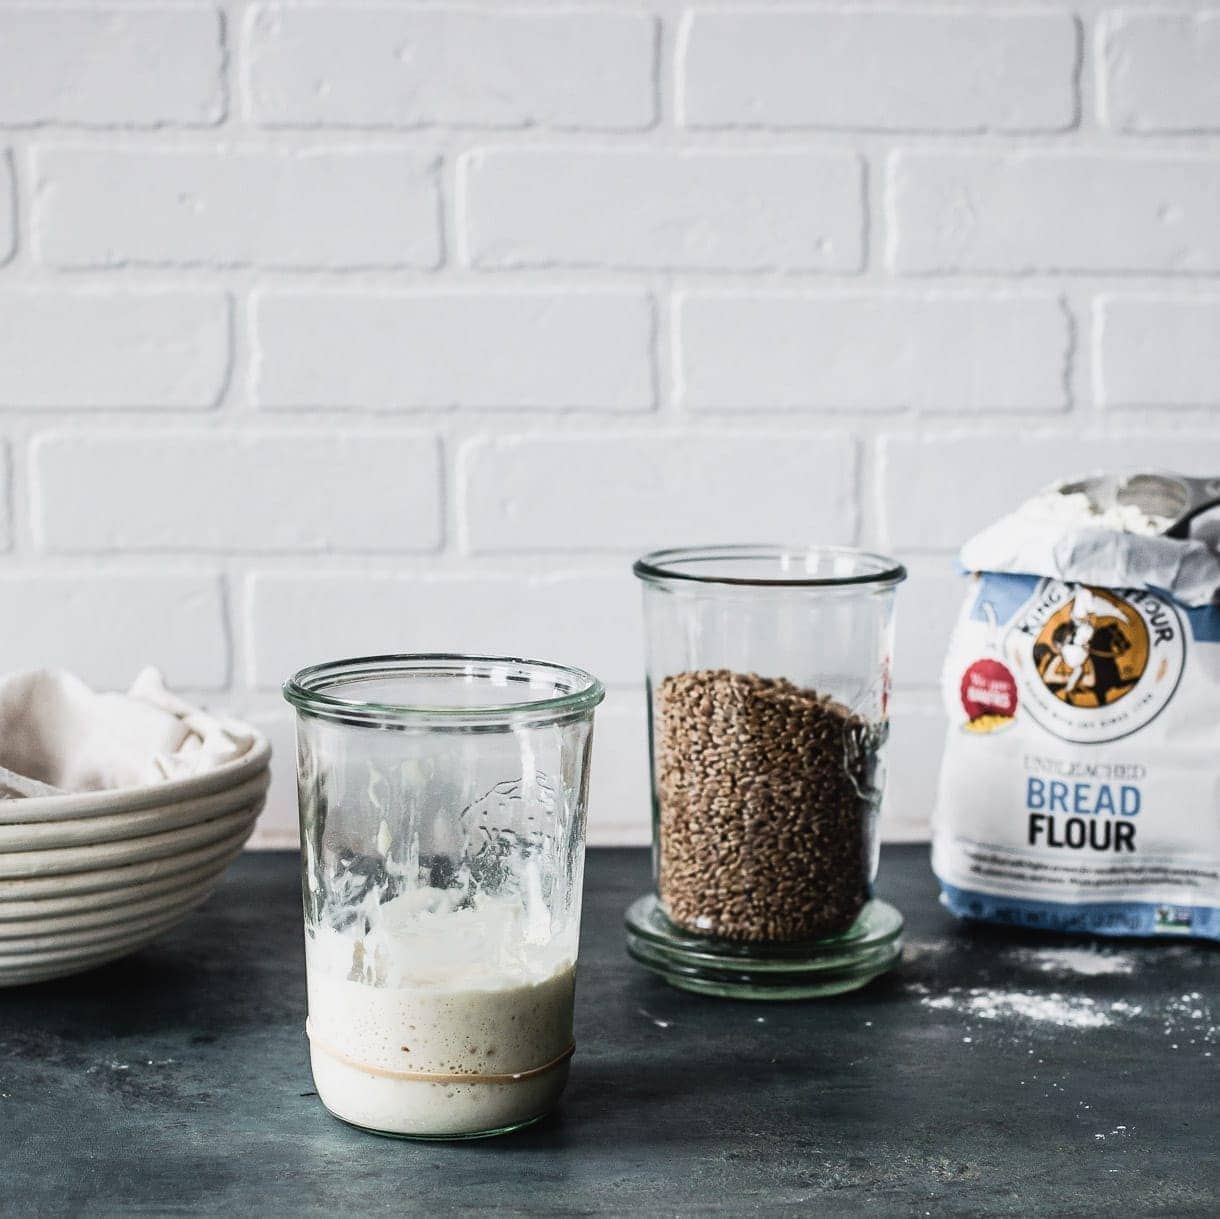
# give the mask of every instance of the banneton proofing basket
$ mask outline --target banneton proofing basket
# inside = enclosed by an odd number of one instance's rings
[[[61,821],[157,808],[191,798],[197,798],[227,790],[265,770],[269,764],[271,752],[267,739],[249,724],[240,724],[240,729],[255,739],[251,749],[240,757],[221,764],[199,775],[139,787],[115,788],[50,796],[0,800],[0,826]]]
[[[168,931],[208,897],[249,836],[263,806],[269,781],[270,746],[262,735],[243,725],[255,742],[245,755],[198,776],[145,786],[0,802],[0,986],[17,985],[67,975],[121,957]]]

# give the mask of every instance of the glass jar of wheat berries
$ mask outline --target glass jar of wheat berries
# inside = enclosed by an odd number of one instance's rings
[[[894,594],[907,572],[892,559],[856,550],[758,545],[665,550],[642,557],[633,568],[643,587],[651,757],[655,891],[633,903],[627,914],[628,951],[675,986],[704,993],[751,998],[799,998],[850,991],[893,966],[901,954],[902,919],[896,909],[872,895],[878,860],[877,822],[885,771]]]

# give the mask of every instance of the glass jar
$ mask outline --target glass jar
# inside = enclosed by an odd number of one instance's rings
[[[378,1133],[421,1138],[461,1138],[503,1133],[536,1121],[554,1106],[566,1082],[573,1043],[574,972],[577,958],[593,714],[605,691],[588,673],[543,662],[463,655],[405,655],[340,661],[305,668],[285,684],[284,695],[297,708],[297,751],[311,1064],[319,1098],[335,1117]]]
[[[871,894],[878,864],[877,820],[883,787],[895,588],[907,575],[901,564],[882,556],[842,548],[792,548],[759,545],[666,550],[642,557],[633,568],[643,587],[653,806],[654,893],[634,902],[626,917],[630,955],[677,986],[698,992],[756,998],[810,997],[853,989],[892,966],[901,954],[901,916]]]

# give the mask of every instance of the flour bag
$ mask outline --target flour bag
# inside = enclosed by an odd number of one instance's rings
[[[1220,938],[1220,529],[1215,512],[1196,519],[1184,541],[1159,536],[1171,522],[1127,505],[1099,509],[1087,496],[1051,489],[970,540],[959,556],[970,586],[945,659],[942,686],[949,722],[933,822],[933,865],[946,907],[958,917],[1065,932]]]

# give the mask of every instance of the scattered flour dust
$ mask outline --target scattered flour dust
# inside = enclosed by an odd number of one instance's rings
[[[1102,976],[1129,975],[1135,971],[1135,959],[1129,955],[1106,951],[1096,947],[1049,947],[1045,948],[1018,948],[1009,950],[1009,955],[1022,966],[1060,977],[1079,976],[1095,977]]]
[[[1158,1023],[1171,1051],[1193,1049],[1210,1059],[1220,1035],[1211,1002],[1199,991],[1161,997],[1150,1003],[1136,1003],[1123,999],[1095,999],[1085,995],[988,988],[953,987],[934,995],[925,984],[916,982],[907,987],[925,1008],[956,1013],[964,1017],[992,1021],[1014,1019],[1034,1025],[1071,1029],[1089,1029],[1109,1027],[1142,1020]]]
[[[1170,1049],[1175,1050],[1192,1046],[1209,1047],[1204,1053],[1204,1057],[1211,1057],[1220,1032],[1214,1016],[1211,1002],[1199,991],[1192,991],[1170,998],[1160,1005],[1155,1015],[1161,1022],[1163,1035],[1170,1040]]]
[[[1040,1024],[1048,1024],[1063,1028],[1096,1028],[1110,1026],[1111,1019],[1107,1012],[1088,996],[1069,996],[1057,993],[1044,994],[983,988],[954,988],[942,995],[921,997],[921,1003],[928,1008],[951,1011],[985,1020],[994,1020],[1012,1016]]]
[[[641,1007],[637,1009],[638,1013],[647,1019],[658,1028],[663,1029],[669,1029],[672,1025],[672,1021],[661,1019]]]

